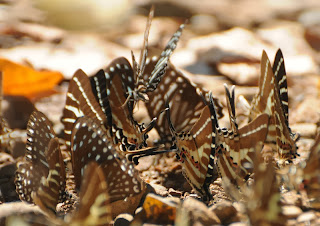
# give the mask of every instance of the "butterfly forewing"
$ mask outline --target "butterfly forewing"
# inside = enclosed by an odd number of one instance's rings
[[[65,133],[65,138],[67,146],[70,147],[71,137],[71,132],[75,122],[77,118],[81,117],[85,115],[92,118],[105,125],[108,126],[106,116],[102,110],[95,97],[92,91],[90,81],[88,77],[82,70],[75,71],[75,73],[69,84],[67,95],[66,104],[63,113],[62,121],[65,127],[64,131]]]
[[[73,154],[73,165],[76,184],[79,188],[83,174],[85,165],[90,161],[95,161],[100,165],[104,173],[105,178],[107,182],[109,196],[111,202],[121,199],[139,194],[144,190],[145,186],[139,177],[137,172],[134,168],[132,164],[128,162],[125,158],[121,158],[117,153],[115,147],[106,139],[105,130],[101,126],[91,119],[87,117],[78,119],[73,130],[72,148]]]
[[[202,110],[205,105],[199,93],[207,94],[208,92],[198,87],[194,84],[179,71],[173,65],[169,63],[165,73],[156,90],[149,94],[149,101],[146,105],[150,118],[158,117],[155,127],[160,136],[161,141],[165,143],[171,141],[171,135],[167,121],[164,114],[160,114],[165,108],[165,101],[166,99],[169,103],[171,114],[171,121],[177,132],[189,131],[199,118]],[[150,72],[154,66],[157,60],[157,57],[148,58],[146,69],[146,73]],[[222,111],[222,107],[218,100],[214,98],[214,101],[220,118],[223,116]],[[145,75],[147,78],[148,74]]]
[[[34,111],[31,115],[29,120],[27,129],[28,137],[26,151],[25,161],[18,163],[18,169],[16,175],[16,184],[17,192],[22,200],[29,202],[34,202],[44,209],[48,209],[54,212],[56,204],[63,199],[65,188],[65,170],[63,160],[61,154],[58,140],[55,137],[51,124],[44,114],[38,111]]]
[[[112,120],[115,125],[122,130],[124,136],[128,139],[128,143],[135,145],[137,147],[145,146],[145,139],[144,135],[141,131],[141,126],[134,120],[133,115],[133,103],[129,101],[127,103],[127,98],[134,88],[133,72],[128,61],[124,58],[119,58],[110,64],[105,73],[110,75],[110,79],[107,85],[107,89],[108,97],[112,112]]]
[[[151,92],[155,90],[159,84],[161,80],[161,79],[164,75],[171,55],[175,49],[185,26],[185,24],[181,24],[177,31],[174,34],[161,54],[159,58],[150,75],[147,85],[147,92]]]
[[[263,51],[261,61],[261,76],[259,80],[259,87],[258,93],[254,98],[251,104],[250,117],[249,115],[250,120],[254,120],[255,116],[261,113],[266,113],[270,115],[274,112],[274,77],[270,64],[270,62],[267,55],[265,51]],[[272,139],[275,140],[275,135],[271,135],[273,136],[268,139]],[[270,131],[275,131],[275,128],[270,128]]]
[[[272,144],[276,144],[276,148],[280,161],[280,165],[283,162],[289,161],[297,155],[297,148],[295,144],[298,136],[292,133],[287,124],[287,110],[284,106],[287,101],[286,95],[284,91],[287,87],[284,87],[286,77],[281,74],[285,73],[281,61],[281,54],[278,52],[275,63],[276,67],[274,65],[276,75],[274,75],[267,54],[263,51],[261,63],[261,76],[259,82],[259,90],[252,103],[252,107],[250,113],[250,118],[252,119],[261,113],[267,113],[270,117],[267,137],[266,142]],[[281,95],[285,97],[281,101]]]
[[[235,108],[235,86],[232,86],[230,92],[228,86],[225,84],[224,83],[226,94],[226,100],[229,116],[230,124],[232,132],[236,135],[238,134],[238,125],[236,121]]]

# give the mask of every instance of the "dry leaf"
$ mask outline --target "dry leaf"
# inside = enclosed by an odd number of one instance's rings
[[[63,75],[59,72],[51,71],[37,71],[30,67],[17,64],[8,60],[4,59],[0,59],[0,71],[2,71],[4,76],[3,79],[3,91],[5,95],[17,95],[24,96],[30,99],[37,97],[42,97],[48,94],[53,92],[53,88],[63,79]]]

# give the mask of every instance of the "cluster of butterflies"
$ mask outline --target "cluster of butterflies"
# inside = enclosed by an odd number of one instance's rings
[[[271,183],[275,177],[273,161],[262,169],[257,166],[264,164],[260,154],[264,144],[270,145],[277,154],[277,165],[282,168],[298,156],[296,143],[299,136],[291,131],[288,122],[288,96],[286,75],[282,53],[278,51],[272,68],[266,53],[262,53],[259,89],[251,104],[248,125],[238,129],[235,108],[235,89],[226,87],[226,99],[231,128],[221,128],[217,120],[222,117],[222,106],[217,98],[213,97],[212,93],[195,85],[169,62],[169,57],[175,49],[184,27],[183,23],[174,34],[161,54],[148,57],[147,45],[153,10],[150,11],[139,64],[132,53],[132,67],[126,58],[118,58],[112,61],[107,68],[90,77],[80,70],[76,71],[69,84],[62,121],[64,125],[65,140],[68,152],[71,157],[74,190],[80,192],[77,210],[68,219],[69,224],[79,222],[85,223],[106,224],[112,220],[119,208],[111,208],[113,203],[118,203],[122,212],[134,211],[147,191],[147,185],[139,176],[133,164],[138,164],[141,157],[175,151],[177,159],[181,162],[185,178],[206,203],[213,199],[209,185],[220,176],[230,184],[240,186],[255,171],[256,183],[260,180],[271,188],[254,194],[258,197],[266,199],[259,204],[267,210],[270,196],[279,193],[277,183]],[[65,165],[58,140],[47,117],[39,111],[34,111],[29,120],[27,131],[28,139],[24,161],[18,163],[15,182],[17,192],[21,200],[37,205],[51,216],[55,216],[58,203],[64,202],[72,196],[65,185],[67,179]],[[144,101],[152,122],[146,125],[138,123],[134,117],[134,109],[138,101]],[[311,174],[309,169],[305,168],[301,184],[308,186],[320,181],[317,175]],[[148,132],[153,128],[158,132],[160,139],[151,147],[147,147]],[[261,185],[256,184],[255,190],[261,190]],[[318,144],[315,148],[318,155],[320,149]],[[280,197],[271,200],[278,203]],[[256,215],[252,214],[253,222]]]

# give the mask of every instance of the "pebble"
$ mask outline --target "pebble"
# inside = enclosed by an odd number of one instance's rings
[[[190,219],[190,225],[207,225],[220,224],[222,223],[219,219],[217,215],[207,207],[204,203],[193,198],[188,197],[183,203],[182,208],[182,212],[186,212]]]
[[[306,222],[307,224],[307,222],[311,223],[309,222],[316,220],[316,216],[314,212],[310,211],[308,212],[306,212],[300,215],[297,219],[297,220],[299,223]]]
[[[154,189],[156,194],[157,194],[164,197],[168,195],[169,194],[167,188],[161,185],[153,183],[150,183],[150,184]]]
[[[302,210],[300,208],[293,205],[286,205],[288,206],[283,206],[282,209],[284,215],[288,218],[295,218],[299,216],[302,212]]]
[[[209,209],[217,215],[220,220],[222,224],[230,224],[230,223],[239,221],[238,217],[237,216],[237,211],[230,201],[222,201],[213,206]]]

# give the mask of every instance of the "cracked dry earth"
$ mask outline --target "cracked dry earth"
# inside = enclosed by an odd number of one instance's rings
[[[247,124],[248,111],[244,99],[250,102],[258,91],[257,87],[260,74],[260,57],[263,49],[267,51],[271,62],[279,46],[282,49],[287,72],[289,103],[289,123],[292,130],[300,134],[300,138],[297,143],[299,155],[289,166],[277,168],[271,160],[266,169],[257,168],[244,185],[236,187],[220,178],[210,184],[209,190],[213,196],[213,200],[209,203],[202,202],[200,197],[192,188],[182,174],[182,164],[176,159],[175,152],[140,158],[136,167],[142,180],[148,184],[146,192],[131,202],[119,201],[112,203],[113,219],[110,223],[140,225],[140,224],[215,225],[320,225],[320,198],[319,177],[306,188],[295,179],[301,176],[301,169],[307,165],[312,163],[311,171],[316,173],[320,170],[319,149],[312,161],[307,161],[315,141],[320,119],[319,80],[319,49],[316,45],[316,40],[320,40],[320,34],[316,32],[320,25],[309,27],[294,19],[288,20],[281,18],[281,21],[274,21],[273,25],[262,23],[256,29],[235,27],[222,31],[209,31],[205,36],[192,29],[193,24],[186,28],[177,49],[173,55],[171,62],[185,73],[192,82],[211,91],[222,102],[224,115],[219,121],[220,125],[230,127],[224,88],[223,84],[236,85],[236,112],[239,129]],[[74,71],[83,65],[89,75],[94,74],[97,68],[104,68],[113,58],[124,55],[130,60],[130,49],[138,52],[140,47],[131,43],[142,43],[143,27],[135,34],[117,34],[111,42],[95,34],[91,35],[85,34],[81,36],[50,28],[40,26],[29,34],[20,31],[19,36],[33,38],[39,28],[44,33],[51,31],[52,38],[40,36],[42,50],[51,50],[51,62],[42,64],[36,61],[33,55],[27,60],[37,67],[45,67],[50,69],[63,68],[55,59],[57,54],[64,54],[66,60],[72,58],[71,49],[75,55],[80,54],[84,47],[90,48],[89,41],[94,43],[98,55],[105,50],[104,62],[92,69],[81,55],[81,65],[70,61],[71,66],[60,70],[64,75],[65,80],[57,85],[55,94],[31,100],[22,97],[4,96],[2,103],[3,116],[8,122],[8,127],[15,132],[6,137],[7,131],[3,130],[0,158],[0,223],[9,225],[23,223],[53,225],[67,223],[74,210],[74,203],[60,203],[57,207],[57,216],[53,217],[37,206],[20,201],[15,188],[14,179],[17,168],[16,163],[24,157],[26,138],[26,125],[32,110],[37,109],[45,114],[53,124],[53,128],[59,138],[62,154],[66,164],[68,178],[67,189],[72,190],[75,186],[72,179],[70,157],[66,151],[62,124],[60,120],[65,102],[68,83]],[[176,28],[178,23],[174,20],[156,18],[154,22],[162,32],[154,32],[150,45],[162,44]],[[150,119],[143,103],[134,109],[134,116],[138,121],[147,123]],[[261,154],[269,159],[276,156],[266,144]],[[153,129],[149,134],[148,145],[152,146],[159,137]],[[30,51],[38,45],[38,41],[28,40],[24,44]],[[135,16],[132,23],[145,24],[145,17]],[[263,200],[272,200],[279,190],[280,201],[265,204]],[[10,58],[11,51],[6,47],[0,55]],[[20,55],[24,53],[17,43],[15,54]],[[72,201],[78,202],[78,193],[72,193]],[[263,189],[270,190],[275,189],[274,193],[263,193]],[[58,44],[51,42],[58,37],[62,41]],[[255,181],[262,181],[266,183],[259,187]],[[255,163],[263,165],[260,158],[256,158]],[[87,57],[96,57],[90,50]],[[121,211],[124,205],[129,206],[125,212]],[[288,41],[279,41],[283,35]],[[280,37],[278,41],[271,38]],[[103,51],[97,50],[100,45]],[[275,180],[269,175],[275,175]]]

